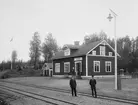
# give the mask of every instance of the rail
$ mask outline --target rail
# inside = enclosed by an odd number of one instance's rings
[[[2,85],[0,83],[0,88],[4,90],[5,90],[16,93],[24,95],[28,97],[30,97],[37,100],[43,101],[50,104],[55,105],[64,105],[62,104],[71,105],[79,105],[71,102],[70,102],[62,100],[56,98],[50,97],[43,95],[38,94],[36,93],[25,91],[20,89],[14,88],[8,86]]]
[[[18,83],[16,82],[2,81],[4,82],[11,83],[24,86],[33,87],[34,88],[45,89],[53,91],[66,93],[70,93],[70,91],[68,90],[63,89],[59,88],[54,88],[56,87],[52,88],[54,87],[42,86],[37,86],[33,84]],[[137,105],[138,105],[138,101],[134,100],[130,99],[132,100],[126,99],[122,99],[115,97],[100,95],[98,95],[97,98],[107,100],[115,101],[119,102],[132,104]],[[78,95],[80,95],[88,97],[92,97],[91,94],[90,94],[83,92],[78,92]]]

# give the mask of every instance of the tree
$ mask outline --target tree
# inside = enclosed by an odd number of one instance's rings
[[[103,31],[102,30],[99,34],[99,39],[102,40],[103,39],[107,41],[108,37],[107,39],[107,34]]]
[[[11,61],[12,65],[12,68],[15,68],[15,63],[17,59],[17,51],[15,50],[12,51],[12,57],[11,55],[12,63]]]
[[[2,61],[0,64],[0,71],[3,71],[4,69],[4,65],[5,61]]]
[[[88,44],[94,42],[101,40],[100,39],[97,33],[93,33],[93,34],[86,35],[84,38],[84,44]]]
[[[44,43],[42,45],[42,51],[45,62],[49,62],[53,56],[54,52],[57,52],[59,48],[57,44],[57,42],[55,38],[53,38],[52,33],[48,33],[48,34],[45,38]]]
[[[37,67],[37,65],[39,61],[41,53],[41,42],[40,37],[38,32],[35,32],[33,36],[31,41],[30,42],[30,55],[29,53],[31,60],[31,62],[33,63],[35,70]]]
[[[135,40],[135,48],[137,51],[138,47],[138,35]]]
[[[138,36],[134,39],[135,38],[129,39],[131,38],[127,35],[124,37],[118,38],[117,41],[117,51],[121,56],[122,57],[118,59],[118,67],[121,68],[125,68],[123,69],[128,70],[129,73],[134,72],[137,68],[138,70],[138,64],[137,66],[138,62]],[[97,33],[86,35],[84,38],[84,43],[82,44],[90,44],[88,43],[99,41],[103,39],[107,41],[113,48],[115,47],[114,38],[112,39],[108,38],[105,32],[101,31],[98,35]]]
[[[105,32],[101,31],[99,34],[95,33],[87,35],[84,37],[84,44],[86,44],[94,42],[99,41],[103,39],[107,41],[108,41],[107,34]]]
[[[18,51],[14,50],[12,52],[12,61],[14,64],[17,59],[17,52]]]

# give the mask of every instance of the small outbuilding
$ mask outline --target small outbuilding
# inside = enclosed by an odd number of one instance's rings
[[[43,74],[42,72],[43,76],[52,76],[53,74],[53,67],[52,63],[44,63],[43,67],[42,68]]]

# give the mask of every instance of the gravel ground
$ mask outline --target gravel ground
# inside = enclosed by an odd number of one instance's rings
[[[118,90],[114,90],[114,79],[110,78],[112,79],[107,78],[109,79],[97,79],[97,94],[100,95],[113,96],[118,98],[133,99],[138,100],[138,79],[123,79],[122,82],[122,90],[116,91]],[[70,89],[69,84],[69,79],[59,79],[44,77],[25,77],[23,78],[11,78],[6,80],[10,81],[17,82],[21,83],[32,84],[40,86],[47,86],[66,89]],[[77,80],[77,90],[82,92],[91,93],[90,87],[89,85],[89,81],[87,80]]]
[[[126,104],[125,102],[125,104],[118,102],[106,100],[96,98],[86,97],[84,96],[72,97],[71,94],[64,93],[52,91],[41,89],[32,88],[32,87],[21,86],[13,84],[4,83],[4,84],[14,87],[24,90],[37,93],[51,97],[53,97],[59,99],[60,99],[71,102],[76,103],[79,105],[129,105],[131,104]],[[13,101],[11,101],[11,104],[14,105],[43,105],[43,103],[39,104],[41,103],[36,100],[34,100],[30,98],[28,99],[27,97],[19,96],[18,96],[19,98],[17,100]]]
[[[0,105],[50,105],[48,104],[47,104],[44,102],[38,100],[32,99],[34,98],[29,98],[25,96],[15,93],[7,91],[4,90],[0,88],[0,98],[4,100],[6,104],[0,103]]]

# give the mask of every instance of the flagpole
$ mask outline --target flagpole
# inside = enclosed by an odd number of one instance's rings
[[[11,52],[11,71],[13,67],[12,62],[12,49]],[[10,41],[12,44],[13,38],[13,36]]]

